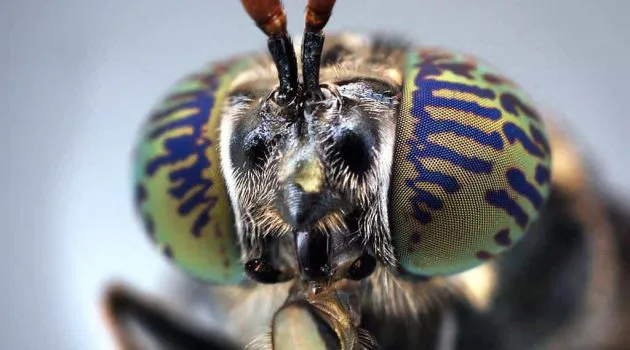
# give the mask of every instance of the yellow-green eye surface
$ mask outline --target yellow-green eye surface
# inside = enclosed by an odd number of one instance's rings
[[[226,89],[235,74],[242,69],[243,62],[212,65],[207,69],[180,82],[157,108],[143,128],[134,161],[134,177],[136,189],[136,204],[148,233],[159,249],[180,268],[200,280],[219,283],[229,283],[242,281],[244,275],[240,261],[240,252],[229,200],[220,167],[219,152],[219,128],[222,104]]]
[[[526,95],[514,84],[473,58],[443,50],[425,49],[407,54],[403,101],[397,122],[396,141],[390,191],[390,212],[393,241],[397,258],[404,269],[413,274],[430,276],[456,273],[473,267],[508,249],[518,242],[538,215],[549,194],[550,166],[550,152],[544,125]]]

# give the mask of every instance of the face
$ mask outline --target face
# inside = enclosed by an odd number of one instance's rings
[[[247,11],[268,37],[269,55],[249,56],[220,63],[182,83],[155,113],[145,127],[135,170],[137,193],[136,203],[151,237],[169,259],[197,278],[213,283],[242,283],[244,274],[261,283],[293,282],[271,287],[244,283],[247,293],[266,293],[267,300],[284,299],[271,320],[273,343],[295,348],[292,342],[302,339],[294,334],[320,335],[319,340],[348,340],[342,348],[350,348],[366,339],[365,328],[390,338],[400,325],[389,320],[415,318],[431,297],[445,291],[442,277],[477,266],[512,247],[524,234],[549,195],[549,148],[539,119],[516,86],[494,74],[492,69],[465,55],[428,48],[415,48],[391,37],[330,36],[324,41],[322,30],[330,14],[334,0],[309,0],[302,51],[295,48],[286,32],[286,22],[280,1],[242,0]],[[258,300],[253,310],[252,324],[261,318]],[[416,336],[417,326],[412,321],[406,334]],[[245,304],[238,293],[235,304]]]
[[[316,95],[307,93],[301,84],[295,97],[288,103],[278,102],[277,81],[270,62],[261,61],[259,68],[237,79],[227,104],[221,128],[222,163],[242,245],[246,271],[253,278],[261,282],[276,282],[299,276],[304,280],[315,281],[364,278],[370,274],[378,258],[384,255],[382,247],[374,248],[388,235],[387,206],[388,177],[393,149],[395,117],[401,92],[392,74],[374,78],[372,72],[385,70],[383,62],[373,62],[339,42],[325,48],[322,61],[330,63],[322,66],[320,87]],[[342,65],[355,70],[341,72]],[[340,54],[344,57],[340,66]]]

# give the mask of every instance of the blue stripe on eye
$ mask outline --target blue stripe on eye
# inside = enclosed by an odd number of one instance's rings
[[[488,119],[494,121],[501,119],[501,113],[499,109],[484,107],[475,102],[473,102],[455,99],[439,97],[432,97],[427,99],[425,106],[444,107],[451,108],[460,111],[473,114],[474,116]]]
[[[417,148],[416,155],[419,158],[434,158],[446,160],[462,168],[475,173],[490,173],[492,170],[492,164],[488,161],[478,158],[465,156],[447,147],[428,142]],[[416,140],[411,140],[410,143],[420,143]]]
[[[502,150],[504,147],[504,143],[500,133],[496,131],[488,134],[477,128],[457,122],[453,120],[437,120],[432,118],[431,125],[418,125],[415,127],[431,128],[430,133],[433,134],[450,132],[460,136],[465,137],[485,146],[489,146],[497,150]]]
[[[421,208],[420,207],[420,203],[418,202],[412,202],[412,206],[414,213],[414,218],[423,224],[427,224],[431,222],[432,218],[432,215],[427,211]]]
[[[514,218],[520,227],[525,228],[529,220],[529,216],[516,201],[509,197],[508,193],[504,190],[500,190],[496,191],[490,190],[486,192],[485,200],[491,205],[497,208],[503,209],[506,213]]]
[[[426,80],[422,82],[424,86],[428,88],[432,93],[437,90],[444,89],[465,93],[473,94],[481,98],[494,99],[496,96],[494,92],[490,89],[486,89],[478,87],[473,85],[469,85],[458,83],[434,80]]]
[[[453,193],[458,191],[460,187],[456,179],[452,176],[447,175],[441,172],[431,171],[423,167],[420,162],[412,162],[412,163],[416,169],[417,176],[415,178],[407,180],[407,185],[414,187],[419,184],[423,182],[435,184],[441,187],[445,191],[449,193]]]
[[[544,150],[546,154],[550,154],[550,146],[549,142],[542,132],[537,128],[531,124],[530,129],[531,133],[534,139]]]
[[[517,125],[511,122],[506,122],[503,126],[503,131],[509,142],[513,144],[518,141],[524,148],[528,153],[537,157],[541,158],[545,157],[543,153],[534,142],[529,137],[524,130]]]
[[[538,166],[537,164],[535,178],[538,184],[542,185],[546,184],[549,180],[550,176],[550,172],[548,168],[540,164]]]
[[[156,128],[146,137],[150,139],[156,139],[173,130],[184,128],[192,128],[192,134],[176,136],[164,139],[161,144],[166,152],[155,157],[148,162],[145,169],[147,176],[154,176],[162,167],[173,165],[195,156],[194,164],[171,171],[168,175],[171,184],[169,194],[180,201],[177,210],[180,215],[187,215],[200,206],[204,208],[195,219],[191,233],[196,237],[200,235],[203,228],[209,223],[210,219],[207,214],[216,203],[217,198],[207,195],[208,189],[213,186],[212,180],[202,175],[211,165],[205,153],[206,149],[211,146],[210,140],[203,135],[203,127],[208,121],[209,116],[214,104],[214,96],[210,93],[203,91],[190,96],[194,99],[168,110],[173,112],[186,108],[194,108],[199,111],[184,118],[176,120]],[[169,117],[167,116],[160,116],[153,119],[154,123]],[[198,186],[202,187],[191,195],[189,194]],[[183,200],[187,195],[190,195],[187,199]]]
[[[525,174],[521,170],[512,168],[514,169],[509,169],[506,173],[506,177],[511,188],[520,194],[524,196],[538,209],[542,205],[543,199],[542,197],[534,185],[527,181]]]
[[[503,108],[510,113],[517,116],[520,116],[519,110],[523,112],[527,116],[533,119],[538,120],[540,119],[536,111],[523,102],[519,97],[513,94],[508,92],[504,92],[500,97],[500,101]]]
[[[431,209],[437,210],[443,208],[443,201],[439,198],[433,194],[425,190],[419,189],[415,193],[414,198],[413,196],[415,202],[420,202],[424,203]],[[412,181],[408,180],[408,185],[413,186]]]

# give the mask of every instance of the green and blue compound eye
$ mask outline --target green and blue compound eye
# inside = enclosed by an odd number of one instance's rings
[[[135,157],[135,168],[136,204],[150,237],[168,258],[193,277],[207,282],[222,283],[238,283],[244,278],[234,221],[226,188],[220,168],[218,141],[222,102],[229,84],[237,73],[243,69],[244,61],[236,61],[223,64],[216,64],[180,82],[154,111],[142,131],[141,138]]]
[[[402,268],[412,274],[427,276],[453,274],[473,267],[507,250],[520,240],[539,213],[545,203],[550,191],[550,149],[543,123],[523,92],[511,82],[471,57],[438,49],[426,49],[408,53],[405,71],[404,95],[397,124],[394,160],[390,190],[390,222],[396,256]]]

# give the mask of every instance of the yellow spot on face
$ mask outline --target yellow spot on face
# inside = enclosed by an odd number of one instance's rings
[[[298,165],[297,171],[295,175],[295,183],[301,187],[306,193],[315,193],[320,192],[323,184],[323,171],[322,166],[319,160],[315,158],[310,159],[302,162]]]
[[[280,168],[278,172],[278,180],[281,182],[285,182],[291,174],[293,170],[293,166],[294,162],[289,161],[285,161],[283,165]],[[282,157],[285,159],[292,159],[292,156],[295,150],[293,149],[289,149],[287,153]]]

